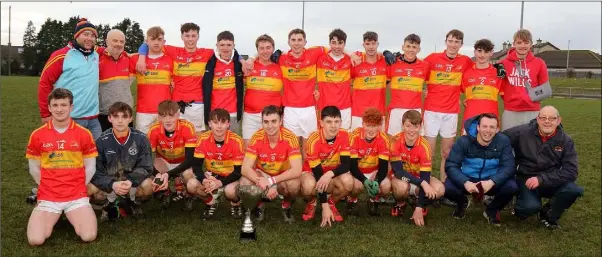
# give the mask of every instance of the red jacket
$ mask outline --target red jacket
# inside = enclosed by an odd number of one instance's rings
[[[532,87],[536,87],[549,81],[547,67],[544,61],[540,58],[534,56],[532,52],[529,52],[524,60],[519,60],[516,53],[516,49],[510,49],[506,58],[500,61],[504,66],[507,73],[506,77],[503,81],[501,90],[503,93],[502,98],[504,102],[504,110],[519,112],[522,111],[539,111],[540,107],[540,102],[533,102],[529,97],[524,82],[526,78]],[[525,77],[520,77],[515,65],[515,61],[519,61],[522,68],[525,74]]]

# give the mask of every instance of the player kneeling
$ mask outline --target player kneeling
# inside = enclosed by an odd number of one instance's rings
[[[282,113],[280,108],[273,105],[264,107],[261,113],[262,124],[262,128],[253,134],[248,145],[243,163],[242,172],[241,185],[252,185],[260,187],[266,197],[270,200],[275,199],[278,195],[282,195],[283,199],[281,205],[285,221],[290,223],[294,221],[291,207],[300,190],[300,181],[302,162],[297,136],[292,132],[282,126]],[[265,206],[261,201],[257,208],[256,216],[259,221],[264,220],[264,214]]]
[[[170,203],[172,199],[169,184],[169,178],[174,177],[176,195],[172,198],[175,202],[185,197],[185,191],[184,184],[194,176],[191,168],[194,157],[194,151],[196,147],[197,139],[195,132],[194,125],[190,122],[180,118],[180,111],[179,106],[176,102],[169,100],[165,100],[158,105],[158,122],[152,125],[148,132],[151,148],[155,155],[154,161],[155,175],[153,182],[153,191],[159,194],[163,199],[163,206],[167,207]],[[185,205],[185,209],[192,210],[192,198],[188,197]]]
[[[127,126],[132,120],[132,107],[122,102],[117,102],[110,106],[108,118],[112,125],[112,129],[104,131],[96,141],[98,152],[96,163],[96,171],[88,187],[88,193],[95,200],[106,200],[101,216],[101,220],[113,219],[125,214],[141,215],[140,201],[149,197],[152,193],[150,176],[153,169],[151,148],[147,136],[140,131]]]
[[[349,174],[350,160],[350,156],[349,137],[347,131],[341,128],[341,112],[336,106],[327,106],[321,111],[320,130],[312,132],[307,141],[306,148],[306,159],[303,166],[303,173],[301,176],[301,193],[307,203],[302,218],[306,221],[314,218],[316,203],[316,193],[319,197],[319,199],[322,209],[322,219],[321,226],[331,225],[331,221],[340,222],[344,220],[334,204],[351,193],[354,184],[353,177]]]
[[[205,209],[201,217],[204,221],[212,217],[218,205],[218,199],[222,192],[231,203],[231,214],[234,218],[238,218],[242,217],[242,212],[240,204],[240,200],[237,193],[238,182],[241,176],[241,167],[244,155],[243,152],[243,142],[242,138],[230,130],[230,116],[229,112],[222,108],[218,108],[211,111],[208,117],[210,130],[201,134],[198,139],[197,146],[194,153],[193,170],[195,176],[187,181],[187,191],[194,196],[199,197],[206,205]],[[206,172],[201,171],[204,164]]]
[[[63,212],[74,228],[77,235],[85,242],[95,241],[97,233],[97,224],[94,212],[90,205],[86,192],[86,185],[94,174],[97,150],[91,133],[71,119],[70,114],[73,109],[73,95],[69,90],[62,88],[56,88],[48,96],[48,108],[51,114],[51,120],[31,133],[27,147],[26,154],[29,164],[29,172],[39,186],[36,206],[32,212],[27,225],[27,238],[30,245],[35,246],[42,245],[53,232],[53,228]]]
[[[357,197],[365,188],[370,198],[368,202],[370,215],[378,215],[378,202],[380,197],[387,196],[390,192],[391,185],[390,180],[386,178],[388,170],[388,164],[390,156],[390,144],[388,135],[380,131],[383,123],[383,114],[377,109],[372,107],[365,110],[362,117],[362,127],[357,128],[350,134],[350,168],[351,174],[355,177],[353,190],[347,200],[347,211],[351,214],[358,214],[354,211],[357,201]]]
[[[392,191],[397,203],[392,209],[391,215],[402,217],[406,206],[406,199],[412,196],[416,207],[411,218],[417,226],[424,226],[424,217],[427,213],[425,206],[426,198],[431,200],[438,199],[445,193],[444,186],[437,178],[431,176],[431,160],[429,145],[426,139],[420,136],[419,132],[421,128],[422,120],[421,114],[415,110],[409,110],[403,114],[402,119],[403,130],[395,136],[391,153],[391,166],[394,172],[394,176],[391,181]]]

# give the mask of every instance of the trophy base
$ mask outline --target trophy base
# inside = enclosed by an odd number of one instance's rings
[[[256,232],[254,228],[252,232],[241,232],[240,234],[240,238],[239,238],[241,243],[246,243],[250,242],[255,241],[257,240],[256,236]]]

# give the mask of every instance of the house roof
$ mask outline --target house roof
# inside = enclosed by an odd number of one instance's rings
[[[602,69],[602,57],[598,54],[592,51],[588,50],[570,50],[569,54],[569,68],[588,69]],[[567,54],[568,50],[560,50],[558,51],[548,51],[537,54],[536,56],[544,60],[548,68],[566,68]]]
[[[21,58],[21,54],[19,53],[19,49],[23,47],[22,46],[18,46],[12,45],[10,48],[11,59],[19,59]],[[1,49],[0,50],[2,59],[6,58],[8,58],[8,53],[9,49],[8,45],[1,45]]]
[[[507,54],[508,50],[511,48],[511,44],[507,49],[503,49],[499,51],[493,53],[491,59],[495,60],[499,59]],[[542,43],[534,44],[531,49],[532,53],[535,49],[540,48],[542,48],[547,45],[548,45],[556,50],[561,50],[550,42],[544,42]]]

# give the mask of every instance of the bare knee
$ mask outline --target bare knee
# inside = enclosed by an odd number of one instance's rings
[[[236,181],[225,186],[224,191],[225,197],[231,201],[236,202],[239,200],[238,197],[238,195],[236,191],[237,185],[238,184]]]
[[[314,196],[315,194],[315,188],[316,182],[312,175],[304,175],[302,176],[301,187],[302,195],[305,196]]]
[[[339,189],[344,192],[348,194],[352,192],[354,188],[354,181],[355,179],[348,173],[344,173],[346,174],[343,174],[338,177],[339,185]]]
[[[43,235],[28,235],[28,242],[30,246],[39,246],[44,244],[46,237]]]
[[[137,187],[136,192],[136,197],[146,197],[151,195],[152,193],[152,180],[149,178],[147,178]]]
[[[355,179],[354,178],[353,188],[351,192],[351,196],[357,196],[362,193],[364,189],[363,185],[359,180]]]
[[[408,195],[410,187],[409,183],[398,179],[394,179],[391,183],[392,190],[394,195],[396,199],[403,199]]]
[[[95,230],[87,230],[89,231],[84,231],[80,232],[79,236],[83,242],[91,242],[95,240],[97,236],[97,231]]]
[[[385,178],[380,184],[380,194],[382,195],[386,195],[390,193],[391,191],[391,181],[387,178]]]

